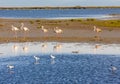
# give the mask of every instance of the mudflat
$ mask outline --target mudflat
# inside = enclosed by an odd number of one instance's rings
[[[68,42],[94,42],[111,43],[120,43],[120,20],[100,20],[88,19],[84,20],[80,19],[68,19],[70,20],[60,19],[53,20],[47,19],[4,19],[6,18],[2,19],[1,17],[0,22],[0,41],[1,43],[6,42],[26,42],[26,41],[30,42],[37,41],[51,41]],[[57,27],[63,30],[63,32],[58,34],[54,32],[54,28],[55,28]],[[20,29],[21,27],[21,23],[23,23],[25,28],[26,27],[29,28],[29,31],[24,31]],[[99,32],[93,31],[93,26],[97,26],[96,27],[101,29],[103,31]],[[18,31],[12,31],[12,25],[18,28],[20,30]],[[47,32],[43,32],[41,28],[43,26],[45,26],[43,27],[49,31]]]

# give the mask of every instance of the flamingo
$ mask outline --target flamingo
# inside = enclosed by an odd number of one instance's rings
[[[118,68],[112,65],[111,66],[110,70],[114,73],[117,69]]]
[[[7,65],[7,66],[10,70],[13,69],[14,69],[14,65]]]
[[[25,31],[29,31],[29,28],[25,27],[24,28],[24,23],[21,23],[21,30]]]
[[[37,56],[34,56],[35,62],[35,64],[39,64],[39,59],[41,59]]]
[[[50,56],[51,60],[51,64],[54,64],[55,62],[54,58],[55,60],[56,57],[55,56],[51,54]]]
[[[58,34],[63,33],[63,30],[57,27],[55,29],[54,27],[54,32]]]
[[[11,27],[13,28],[11,29],[15,34],[16,39],[17,37],[17,31],[19,31],[19,28],[16,27],[12,25]]]
[[[21,23],[21,30],[23,30],[26,35],[25,31],[26,32],[30,31],[30,29],[24,26],[24,23],[23,23]],[[24,38],[25,40],[25,37]]]
[[[48,30],[43,27],[45,26],[41,26],[41,28],[44,33],[48,32]]]
[[[34,58],[37,62],[40,58],[36,56],[35,57],[34,55]]]
[[[98,33],[103,31],[101,30],[103,29],[98,28],[95,26],[94,25],[94,30],[92,30]]]
[[[51,54],[50,57],[53,59],[55,59],[55,56]]]

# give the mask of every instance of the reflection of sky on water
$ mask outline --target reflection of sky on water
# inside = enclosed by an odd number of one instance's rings
[[[1,57],[5,56],[3,57],[8,56],[6,57],[12,56],[31,55],[36,55],[51,54],[49,53],[56,54],[72,54],[72,52],[76,52],[77,50],[78,54],[120,54],[120,44],[103,44],[87,43],[65,43],[49,42],[44,43],[42,42],[28,42],[26,43],[10,43],[0,44],[0,55]],[[60,47],[54,48],[54,46],[58,45],[58,44],[62,46]]]

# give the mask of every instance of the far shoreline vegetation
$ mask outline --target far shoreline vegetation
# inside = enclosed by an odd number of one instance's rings
[[[9,10],[9,9],[12,10],[16,10],[19,9],[17,10],[22,9],[24,10],[25,9],[84,9],[97,8],[101,8],[102,9],[109,8],[107,9],[112,8],[120,8],[120,6],[71,6],[67,7],[69,6],[63,7],[64,6],[60,7],[55,7],[45,6],[43,7],[0,7],[0,10],[3,10],[1,9],[6,10],[4,9]]]

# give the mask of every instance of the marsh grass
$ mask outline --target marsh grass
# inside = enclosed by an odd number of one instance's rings
[[[34,21],[30,21],[29,20],[30,24],[34,24]]]
[[[41,26],[37,26],[37,29],[41,29]]]
[[[87,19],[83,21],[80,22],[83,24],[89,25],[93,25],[105,27],[116,27],[120,28],[120,20],[95,20],[91,19]]]

